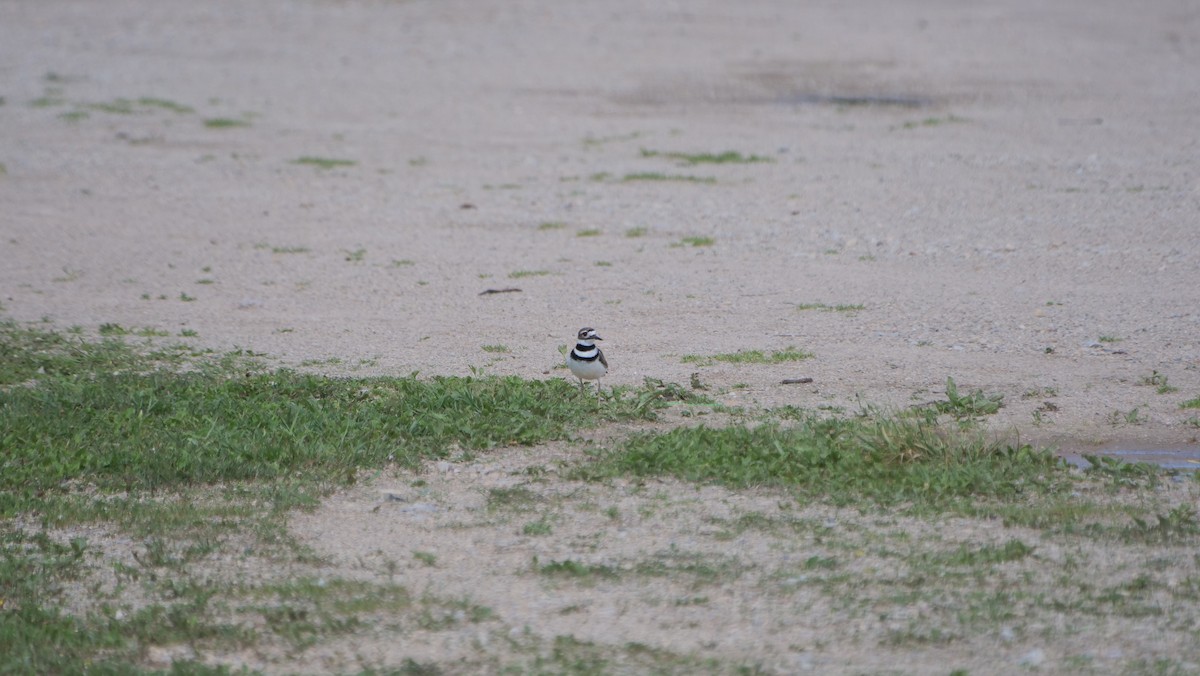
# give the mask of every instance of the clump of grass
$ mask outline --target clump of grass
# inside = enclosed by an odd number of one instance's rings
[[[564,222],[558,221],[548,221],[538,224],[538,230],[544,231],[565,229],[568,225]]]
[[[311,250],[307,247],[301,246],[275,246],[271,248],[271,252],[275,254],[290,254],[307,253]]]
[[[203,121],[204,127],[212,129],[225,129],[242,127],[246,127],[250,126],[250,122],[241,119],[227,118],[219,117],[221,118],[208,118]]]
[[[636,238],[641,237],[647,234],[648,229],[640,226],[627,229],[624,233],[626,237],[631,238]]]
[[[967,418],[994,414],[1002,407],[1004,398],[1002,394],[985,394],[981,389],[969,394],[960,394],[956,384],[952,377],[948,377],[945,385],[947,400],[933,403],[933,408],[940,413],[948,413],[957,418]]]
[[[961,545],[955,551],[933,554],[927,554],[921,558],[920,563],[931,564],[938,564],[946,566],[965,566],[970,567],[1003,563],[1021,560],[1031,555],[1035,548],[1018,539],[1010,539],[1000,546],[992,545],[975,546]]]
[[[1200,409],[1200,396],[1192,399],[1180,403],[1179,406],[1182,409]]]
[[[1132,425],[1140,425],[1146,421],[1146,417],[1142,413],[1140,407],[1135,407],[1128,411],[1113,410],[1107,415],[1106,419],[1113,427]]]
[[[489,510],[501,510],[524,511],[530,509],[542,500],[540,496],[524,486],[517,486],[506,488],[494,488],[488,491],[487,506]]]
[[[509,278],[516,279],[528,277],[544,276],[552,274],[550,270],[517,270],[508,274]]]
[[[484,345],[480,348],[484,351],[490,353],[506,353],[510,352],[509,348],[505,345],[501,344],[495,344],[491,345]]]
[[[165,99],[153,97],[142,97],[137,100],[137,105],[148,108],[156,108],[180,114],[189,114],[194,112],[193,108],[189,106]]]
[[[794,361],[799,361],[814,357],[812,353],[790,346],[782,350],[766,353],[759,350],[745,350],[734,353],[725,353],[708,356],[694,355],[686,355],[680,360],[684,363],[709,364],[716,362],[722,362],[736,364],[775,364]]]
[[[536,570],[539,574],[548,576],[572,578],[585,580],[592,579],[615,579],[619,577],[619,570],[610,566],[598,564],[586,564],[570,559],[559,561],[551,561],[550,563],[538,565],[535,559]]]
[[[1158,394],[1166,394],[1174,392],[1179,389],[1168,384],[1168,376],[1153,369],[1151,374],[1143,377],[1139,380],[1138,384],[1144,386],[1150,386],[1155,387]]]
[[[797,310],[803,311],[810,310],[818,310],[834,312],[857,312],[865,309],[865,305],[861,304],[841,304],[831,305],[819,302],[817,303],[802,303],[795,306]]]
[[[1150,543],[1169,543],[1193,541],[1200,533],[1200,523],[1196,508],[1189,505],[1180,505],[1165,513],[1154,514],[1153,521],[1133,516],[1133,523],[1125,528],[1120,534],[1121,539],[1129,542]]]
[[[356,165],[357,161],[342,159],[328,158],[313,156],[303,156],[292,161],[293,164],[313,166],[320,169],[331,169],[339,167],[347,167]]]
[[[576,237],[593,237],[601,235],[603,231],[597,228],[589,228],[585,229],[582,229],[576,232]]]
[[[145,111],[145,109],[158,109],[183,114],[195,112],[190,106],[179,104],[169,100],[151,97],[143,97],[135,100],[120,98],[105,102],[101,102],[86,104],[88,109],[111,114],[127,115]]]
[[[945,117],[928,117],[918,121],[908,121],[902,124],[904,129],[911,129],[921,127],[935,127],[945,125],[945,124],[966,122],[967,119],[952,114]]]
[[[715,244],[715,239],[707,236],[689,236],[681,238],[680,242],[674,245],[680,247],[685,246],[700,247],[711,246]]]
[[[1097,342],[1111,344],[1116,343],[1121,341],[1122,339],[1118,337],[1110,335],[1100,335]]]
[[[1067,475],[1062,463],[1051,454],[1028,446],[1012,446],[940,427],[927,417],[913,414],[886,415],[870,410],[865,416],[846,419],[822,419],[812,416],[789,428],[767,423],[756,427],[736,426],[716,429],[700,426],[635,436],[581,472],[590,479],[631,473],[636,476],[673,475],[691,481],[716,482],[736,487],[767,485],[792,487],[815,497],[824,497],[842,505],[864,501],[887,505],[909,503],[915,506],[948,506],[991,497],[1013,498],[1026,493],[1040,494],[1053,491]]]
[[[522,528],[522,534],[529,536],[543,536],[552,534],[553,530],[551,522],[544,517],[536,521],[527,522]]]
[[[692,166],[700,164],[737,164],[770,163],[775,161],[771,157],[756,155],[744,155],[736,151],[727,151],[719,153],[699,153],[665,152],[646,149],[641,149],[641,156],[647,158],[660,157],[677,161],[684,166]]]
[[[622,178],[622,182],[650,181],[663,182],[679,182],[709,184],[715,184],[718,180],[714,177],[703,177],[691,175],[667,174],[660,172],[637,172],[625,174]]]

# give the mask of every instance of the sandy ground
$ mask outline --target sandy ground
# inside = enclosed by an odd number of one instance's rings
[[[1071,444],[1144,437],[1161,446],[1195,442],[1178,402],[1200,395],[1199,78],[1195,78],[1200,16],[1191,2],[1121,3],[858,3],[854,8],[774,2],[659,7],[637,3],[148,2],[10,2],[0,7],[2,290],[7,315],[93,330],[103,323],[197,334],[194,343],[220,348],[241,346],[296,362],[333,359],[362,373],[467,373],[470,367],[539,378],[580,325],[599,328],[613,367],[608,383],[638,383],[647,375],[682,382],[695,370],[680,355],[800,346],[817,357],[794,367],[712,367],[701,375],[716,386],[750,385],[729,399],[763,406],[887,404],[934,398],[950,375],[964,388],[1004,393],[1009,405],[997,422]],[[772,163],[684,166],[642,150],[697,153],[733,150],[772,158]],[[643,172],[715,178],[717,183],[619,180]],[[1020,395],[1053,387],[1056,408],[1035,428],[1032,415],[1047,397]],[[1180,391],[1163,397],[1137,383],[1155,370]],[[920,105],[837,105],[838,97],[912,100]],[[292,163],[303,156],[356,162],[332,170]],[[811,303],[864,305],[858,313],[796,309]],[[1137,407],[1143,424],[1114,427],[1108,418]],[[781,377],[813,376],[813,387],[778,386]],[[191,107],[191,113],[136,102],[145,97]],[[118,99],[134,101],[132,115],[104,111]],[[712,237],[712,247],[674,246],[686,237]],[[245,127],[211,128],[205,119],[248,121]],[[513,286],[523,292],[480,297],[481,290]],[[511,352],[496,358],[481,345],[506,345]]]
[[[639,384],[645,375],[686,384],[693,371],[732,405],[855,408],[863,403],[899,406],[942,398],[945,381],[1006,396],[992,427],[1065,448],[1197,448],[1195,413],[1178,405],[1200,394],[1200,10],[1189,0],[958,3],[946,1],[678,3],[311,0],[153,0],[18,2],[0,3],[0,301],[8,317],[94,332],[105,323],[164,332],[201,347],[250,349],[333,374],[466,374],[471,370],[535,377],[561,377],[559,348],[584,324],[600,330],[612,370],[605,384]],[[812,351],[814,359],[782,365],[688,365],[682,356],[790,347]],[[730,151],[771,161],[690,166],[662,154]],[[295,162],[305,157],[353,162],[328,168]],[[623,180],[652,172],[695,180]],[[1141,384],[1158,372],[1176,391]],[[804,376],[810,385],[779,385],[780,379]]]

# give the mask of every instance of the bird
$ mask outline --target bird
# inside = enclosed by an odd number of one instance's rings
[[[577,343],[569,352],[566,360],[569,370],[579,379],[582,390],[585,380],[598,380],[606,374],[608,369],[608,363],[602,351],[596,346],[594,341],[603,340],[592,327],[580,328],[577,334]],[[597,393],[601,388],[597,381]]]

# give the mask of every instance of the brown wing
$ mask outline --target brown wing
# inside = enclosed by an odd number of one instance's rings
[[[605,366],[606,370],[608,369],[608,363],[602,351],[598,349],[597,352],[600,363]]]

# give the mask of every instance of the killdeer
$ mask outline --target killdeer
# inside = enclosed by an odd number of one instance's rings
[[[584,380],[597,380],[606,374],[608,369],[608,363],[602,351],[596,346],[594,341],[603,340],[593,328],[586,327],[579,330],[576,344],[568,354],[566,361],[569,369],[580,381],[581,389],[584,385]],[[597,392],[599,392],[599,383],[597,383]]]

